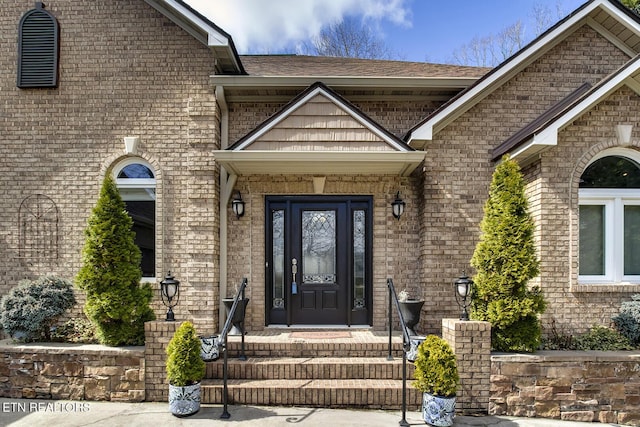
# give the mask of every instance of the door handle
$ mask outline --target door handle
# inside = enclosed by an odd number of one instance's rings
[[[296,281],[297,269],[298,269],[297,264],[297,259],[293,257],[292,261],[292,265],[291,269],[293,278],[291,289],[292,291],[292,295],[296,295],[297,293],[297,285]]]

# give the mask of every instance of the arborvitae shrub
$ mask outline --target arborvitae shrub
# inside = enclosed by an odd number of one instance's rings
[[[429,335],[418,347],[417,355],[414,363],[415,367],[413,387],[422,392],[437,396],[446,397],[450,397],[455,396],[459,379],[455,354],[448,343],[443,339],[434,335]]]
[[[142,276],[140,265],[141,253],[134,240],[133,221],[126,211],[124,203],[112,178],[108,175],[104,180],[98,201],[89,218],[85,234],[86,238],[83,250],[83,265],[76,278],[77,285],[86,292],[87,298],[84,308],[85,314],[95,325],[98,338],[101,343],[114,346],[125,345],[140,345],[144,343],[144,322],[155,319],[155,316],[149,305],[152,298],[152,291],[149,283],[139,284]]]
[[[55,277],[42,277],[34,281],[23,280],[0,300],[0,323],[6,332],[19,341],[32,341],[49,340],[51,327],[60,315],[73,306],[76,302],[71,283],[63,279]]]
[[[200,355],[201,346],[201,342],[192,323],[187,321],[180,325],[169,343],[166,352],[168,356],[166,362],[167,379],[170,384],[180,387],[196,383],[203,378],[205,371],[205,364]]]
[[[492,347],[499,351],[534,351],[539,347],[541,339],[541,329],[538,316],[545,308],[545,302],[541,290],[536,287],[529,289],[527,283],[539,274],[539,267],[534,244],[534,223],[529,213],[524,181],[518,164],[513,160],[505,156],[494,172],[488,199],[484,207],[484,216],[481,223],[481,238],[476,247],[471,262],[477,273],[474,278],[475,286],[472,295],[472,319],[488,321],[492,324]]]
[[[621,304],[621,310],[618,316],[613,317],[613,322],[620,333],[628,339],[633,346],[638,347],[640,346],[640,294],[634,294],[631,301],[626,301]]]

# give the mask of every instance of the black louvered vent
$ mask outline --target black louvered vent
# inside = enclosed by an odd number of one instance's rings
[[[43,3],[37,2],[36,8],[26,13],[22,18],[19,25],[18,60],[18,71],[17,86],[21,88],[32,88],[57,87],[58,81],[58,59],[59,51],[58,44],[59,34],[58,23],[54,16],[45,10]]]

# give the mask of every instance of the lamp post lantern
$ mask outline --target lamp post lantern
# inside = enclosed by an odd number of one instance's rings
[[[165,321],[175,321],[174,314],[172,308],[176,306],[179,300],[179,285],[180,283],[177,279],[176,281],[169,270],[166,276],[160,283],[160,286],[162,301],[164,305],[168,308]]]
[[[467,308],[468,307],[467,300],[471,293],[474,282],[466,276],[464,272],[462,274],[454,283],[456,295],[456,300],[458,304],[462,309],[460,320],[467,321],[469,320],[469,314]]]

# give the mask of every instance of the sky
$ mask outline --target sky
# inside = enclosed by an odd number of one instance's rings
[[[525,37],[530,40],[536,35],[533,17],[535,7],[548,8],[553,24],[582,4],[587,0],[351,0],[184,0],[191,6],[232,36],[236,47],[240,54],[263,54],[296,53],[301,45],[319,33],[322,28],[347,16],[362,19],[375,29],[383,41],[398,55],[398,59],[409,61],[443,63],[451,61],[453,51],[468,43],[475,37],[479,38],[497,33],[520,20],[525,25]]]

